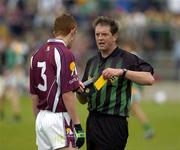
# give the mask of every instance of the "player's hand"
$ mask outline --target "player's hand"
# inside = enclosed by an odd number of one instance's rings
[[[84,92],[84,89],[85,87],[81,81],[79,81],[79,89],[76,91],[80,93]]]
[[[76,142],[76,146],[79,148],[81,148],[83,145],[85,141],[85,134],[82,128],[81,124],[75,124],[74,126],[75,130]]]
[[[76,92],[76,96],[80,103],[83,104],[87,103],[87,99],[85,95],[84,96],[84,91],[85,87],[83,83],[80,81],[79,82],[79,87],[77,91]]]

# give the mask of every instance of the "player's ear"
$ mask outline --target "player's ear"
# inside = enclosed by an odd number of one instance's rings
[[[70,34],[74,36],[77,32],[77,29],[74,27],[75,28],[72,28],[70,33],[72,33]]]
[[[55,37],[58,36],[58,32],[57,34],[54,30],[52,32]]]

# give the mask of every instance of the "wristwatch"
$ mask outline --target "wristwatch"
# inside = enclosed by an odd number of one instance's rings
[[[124,78],[128,70],[127,69],[123,69],[123,72],[122,77]]]

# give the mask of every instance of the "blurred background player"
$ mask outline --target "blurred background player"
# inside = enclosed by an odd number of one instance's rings
[[[29,50],[27,45],[18,38],[13,35],[7,37],[2,50],[1,51],[1,75],[0,82],[1,86],[0,99],[0,118],[3,119],[5,114],[4,115],[5,109],[5,99],[9,100],[12,108],[12,114],[13,112],[12,120],[15,121],[19,121],[21,120],[20,97],[22,93],[22,91],[26,90],[27,82],[26,83],[27,78],[25,75],[25,62],[28,51]]]
[[[143,86],[140,85],[136,83],[132,83],[132,88],[131,105],[131,110],[133,114],[138,120],[141,124],[144,130],[144,138],[148,139],[153,137],[154,133],[154,131],[150,124],[146,114],[145,113],[142,109],[139,103],[142,99],[143,93]],[[137,43],[133,40],[128,40],[123,42],[123,49],[136,55],[138,55],[137,51],[139,48]]]
[[[5,58],[4,54],[5,56],[4,49],[1,49],[0,54],[0,120],[3,120],[4,118],[4,109],[3,111],[4,102],[3,95],[4,97],[4,92],[5,88],[4,90],[5,85],[3,84],[5,84],[3,76],[4,69],[4,65],[5,61],[4,63],[4,56]]]

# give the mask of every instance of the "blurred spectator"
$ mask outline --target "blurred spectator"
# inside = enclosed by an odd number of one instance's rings
[[[175,62],[175,78],[176,80],[180,80],[180,35],[177,35],[175,40],[174,43],[173,51],[173,55]]]
[[[38,26],[42,26],[44,25],[50,27],[54,20],[57,14],[62,14],[60,13],[64,12],[64,8],[62,4],[62,0],[38,0],[37,3],[37,13],[35,19],[35,25]]]
[[[7,19],[9,26],[10,31],[14,34],[19,36],[23,36],[21,35],[23,34],[25,30],[24,25],[24,19],[23,17],[24,13],[23,13],[25,8],[24,3],[22,0],[14,0],[16,1],[9,0],[7,6],[8,11],[7,14],[8,12],[8,17]]]
[[[117,11],[121,12],[122,11],[132,12],[134,9],[136,2],[137,1],[131,0],[126,1],[128,0],[115,0],[115,4],[114,5]]]
[[[170,11],[174,13],[180,13],[180,0],[167,0],[167,5]]]

